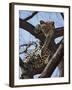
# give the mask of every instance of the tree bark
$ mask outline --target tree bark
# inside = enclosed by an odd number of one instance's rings
[[[50,60],[48,64],[47,64],[45,68],[39,77],[40,78],[52,77],[51,76],[52,74],[55,69],[62,59],[64,55],[64,45],[61,43],[57,50],[53,56]]]

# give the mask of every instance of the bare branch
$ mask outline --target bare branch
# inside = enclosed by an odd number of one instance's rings
[[[63,19],[64,21],[64,14],[62,13],[60,13]]]
[[[26,21],[32,18],[32,17],[38,13],[37,11],[35,12],[33,12],[32,15],[29,16],[24,19],[24,21]]]
[[[19,46],[21,47],[26,46],[36,45],[34,46],[37,47],[37,43],[33,41],[27,44],[23,44]]]
[[[34,47],[37,48],[37,46],[38,46],[36,42],[33,41],[27,44],[20,45],[20,47],[22,47],[26,46],[26,49],[23,51],[18,54],[28,53],[27,52],[28,48],[32,45],[36,46]]]

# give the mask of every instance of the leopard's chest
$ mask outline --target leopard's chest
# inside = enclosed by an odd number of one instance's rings
[[[45,59],[51,55],[51,50],[48,49],[48,45],[47,47],[44,47],[41,51],[41,56],[44,61],[47,60]]]

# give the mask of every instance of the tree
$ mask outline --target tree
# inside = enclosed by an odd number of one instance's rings
[[[56,45],[54,42],[54,39],[60,36],[63,36],[64,34],[64,27],[58,27],[60,28],[55,28],[55,33],[52,41],[50,42],[49,47],[52,51],[53,49],[54,54],[50,60],[50,61],[45,68],[41,74],[40,78],[49,77],[51,76],[54,70],[60,62],[62,60],[63,60],[64,51],[63,53],[64,49],[64,47],[62,43],[60,41],[60,43]],[[19,27],[24,29],[25,30],[29,32],[37,38],[38,38],[43,44],[45,40],[45,36],[43,35],[39,35],[35,33],[35,27],[31,24],[28,22],[27,21],[32,18],[34,17],[32,16],[34,16],[39,12],[35,11],[37,12],[33,12],[32,15],[31,15],[24,19],[24,20],[20,18],[19,21]],[[25,68],[22,66],[24,66],[23,62],[20,57],[19,61],[20,59],[20,67]],[[61,15],[64,20],[64,16],[62,12]],[[22,53],[24,53],[23,51]]]

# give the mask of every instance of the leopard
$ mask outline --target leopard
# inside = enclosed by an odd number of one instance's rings
[[[33,54],[29,55],[24,62],[24,68],[25,66],[24,70],[27,72],[23,73],[24,76],[27,75],[28,72],[28,76],[31,78],[33,78],[33,75],[41,73],[45,67],[52,56],[54,54],[50,51],[52,50],[49,50],[49,46],[48,48],[50,41],[51,43],[51,40],[53,37],[55,30],[55,26],[53,21],[49,21],[45,22],[44,21],[40,21],[40,24],[37,25],[36,30],[37,30],[36,33],[38,34],[39,33],[40,35],[40,32],[44,34],[45,38],[45,42],[44,43],[42,47],[41,45],[41,48],[37,50],[34,51]]]

